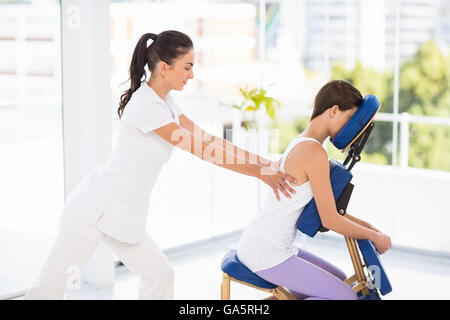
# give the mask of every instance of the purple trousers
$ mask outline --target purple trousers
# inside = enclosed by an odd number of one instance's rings
[[[274,267],[256,272],[256,274],[267,281],[287,289],[298,299],[313,300],[357,300],[357,295],[351,287],[344,282],[346,275],[339,269],[328,262],[304,250],[299,249],[297,256],[294,255]]]

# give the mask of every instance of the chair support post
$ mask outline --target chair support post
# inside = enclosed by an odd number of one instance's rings
[[[221,300],[230,300],[230,278],[228,274],[224,273],[223,272],[223,277],[221,287]]]
[[[357,283],[353,288],[357,293],[361,290],[364,296],[369,294],[367,282],[364,271],[362,262],[361,261],[358,248],[355,239],[347,237],[345,237],[345,241],[346,241],[349,252],[355,272],[355,275],[346,280],[347,285],[351,285],[356,279]]]
[[[256,289],[269,293],[273,296],[268,298],[275,298],[279,300],[296,300],[298,299],[287,290],[279,286],[275,288],[271,289],[259,287],[234,278],[230,276],[224,272],[223,274],[221,288],[221,300],[230,300],[230,287],[231,281],[233,281],[247,286]]]

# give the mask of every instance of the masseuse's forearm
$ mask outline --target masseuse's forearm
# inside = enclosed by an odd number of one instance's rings
[[[227,150],[222,148],[213,142],[202,139],[198,136],[190,135],[191,139],[184,138],[179,146],[184,150],[189,152],[203,160],[230,170],[246,175],[258,178],[265,172],[262,172],[263,166],[257,163],[256,160],[249,156],[245,157],[245,153],[237,151],[237,148],[230,148]]]
[[[210,147],[211,153],[204,154],[206,157],[210,156],[215,160],[214,164],[227,169],[246,175],[259,178],[262,173],[263,167],[261,162],[261,158],[237,147],[223,139],[218,138],[210,143]]]
[[[257,163],[262,166],[269,166],[271,163],[271,161],[260,156],[252,153],[246,150],[240,148],[236,146],[227,140],[220,137],[215,137],[215,144],[217,145],[223,149],[227,150],[231,150],[236,154],[241,155],[242,153],[247,162],[251,159],[252,159]]]
[[[218,166],[234,171],[239,173],[257,178],[259,178],[263,172],[261,166],[256,164],[233,164],[219,163]]]
[[[204,130],[200,129],[196,135],[196,138],[200,139],[208,143],[212,142],[216,146],[226,151],[229,157],[227,164],[243,164],[256,163],[262,166],[271,166],[271,161],[260,156],[252,153],[246,150],[240,148],[236,146],[227,140],[220,137],[211,135]],[[237,163],[236,161],[232,163],[233,155],[237,155]]]
[[[258,178],[265,173],[263,167],[270,167],[271,161],[242,149],[234,145],[225,139],[216,136],[212,136],[211,142],[215,144],[215,152],[223,153],[225,155],[221,158],[225,161],[217,164],[220,166],[233,171]]]

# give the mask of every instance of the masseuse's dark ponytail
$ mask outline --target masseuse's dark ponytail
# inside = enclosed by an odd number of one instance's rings
[[[121,118],[125,107],[131,98],[132,94],[141,86],[142,82],[146,81],[147,77],[145,67],[146,63],[151,74],[154,71],[158,62],[163,61],[168,64],[171,65],[176,59],[185,54],[193,48],[192,40],[186,34],[176,31],[170,30],[162,32],[158,35],[151,33],[147,33],[141,36],[134,50],[129,70],[129,74],[131,82],[130,88],[123,93],[120,98],[120,104],[118,110],[119,119]],[[147,47],[147,42],[150,38],[153,40],[149,47]]]

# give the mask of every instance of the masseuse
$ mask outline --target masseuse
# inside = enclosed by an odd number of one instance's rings
[[[129,269],[140,276],[141,282],[138,297],[142,299],[173,299],[174,272],[163,252],[146,231],[150,194],[164,165],[168,161],[175,146],[193,154],[203,160],[248,176],[258,178],[272,188],[276,197],[280,200],[279,191],[288,197],[295,192],[286,182],[294,183],[295,179],[278,171],[278,164],[240,149],[223,139],[208,134],[185,115],[175,103],[170,94],[171,90],[182,90],[189,80],[194,77],[193,70],[195,59],[193,43],[186,34],[175,31],[164,31],[158,35],[151,33],[144,34],[136,45],[129,70],[131,87],[122,95],[118,112],[121,122],[117,141],[111,157],[106,163],[98,166],[79,183],[66,201],[57,238],[44,267],[34,285],[26,294],[25,299],[59,299],[64,297],[70,270],[82,267],[92,253],[103,240]],[[151,75],[148,81],[145,69],[146,64]]]

